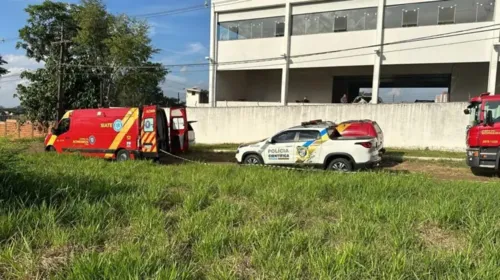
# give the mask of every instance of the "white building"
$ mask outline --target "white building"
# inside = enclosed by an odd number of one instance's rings
[[[355,0],[333,1],[303,0],[214,0],[211,13],[211,38],[209,102],[211,106],[251,105],[291,105],[307,97],[310,103],[339,103],[343,95],[347,94],[350,101],[358,95],[361,89],[371,89],[372,94],[378,97],[379,88],[441,88],[449,92],[449,101],[465,101],[470,97],[486,91],[493,93],[498,90],[497,75],[498,56],[497,49],[500,33],[500,12],[494,0],[448,0],[444,1],[414,0]]]

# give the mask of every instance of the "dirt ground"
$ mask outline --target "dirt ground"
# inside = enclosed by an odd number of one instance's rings
[[[439,161],[429,161],[413,160],[409,161],[401,160],[384,160],[378,169],[388,172],[405,173],[424,173],[440,180],[463,180],[489,182],[493,181],[500,182],[497,176],[490,176],[480,177],[473,175],[469,169],[462,163]],[[200,152],[198,151],[179,155],[184,158],[193,161],[215,164],[237,164],[233,153]],[[33,143],[28,150],[30,152],[44,152],[43,144],[39,143]],[[184,162],[181,160],[167,157],[161,162],[167,164],[179,164]]]

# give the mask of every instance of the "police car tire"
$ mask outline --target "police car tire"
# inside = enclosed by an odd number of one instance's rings
[[[126,150],[123,149],[119,151],[118,152],[116,156],[116,161],[120,162],[121,161],[128,161],[130,158],[130,153]]]
[[[248,165],[256,165],[263,164],[262,160],[261,159],[258,155],[254,154],[246,155],[243,161],[243,164]]]
[[[353,170],[352,163],[348,160],[344,158],[336,158],[332,160],[331,161],[328,166],[328,170],[338,171],[343,172],[349,172]],[[338,169],[342,167],[344,169]]]

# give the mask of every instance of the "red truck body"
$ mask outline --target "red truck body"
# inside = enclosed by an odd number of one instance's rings
[[[138,108],[108,108],[72,110],[67,112],[59,122],[57,127],[45,138],[45,147],[47,151],[55,151],[59,153],[68,152],[78,152],[87,156],[121,160],[145,158],[159,159],[162,154],[160,150],[176,153],[187,151],[189,146],[188,133],[188,126],[179,124],[188,124],[185,108],[175,108],[163,109],[156,106],[145,106]]]
[[[500,151],[500,96],[496,95],[489,95],[489,93],[483,93],[478,97],[472,98],[468,107],[464,112],[470,116],[470,122],[467,128],[466,136],[467,150],[467,163],[474,173],[478,173],[485,170],[494,170],[498,171],[499,167]]]

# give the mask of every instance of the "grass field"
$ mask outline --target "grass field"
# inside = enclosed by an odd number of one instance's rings
[[[21,144],[2,141],[0,148],[0,279],[332,279],[500,279],[500,222],[500,185],[496,183],[483,183],[434,180],[423,175],[404,175],[371,172],[348,174],[297,172],[233,166],[171,165],[163,166],[143,161],[116,163],[79,157],[40,153],[24,153]]]

